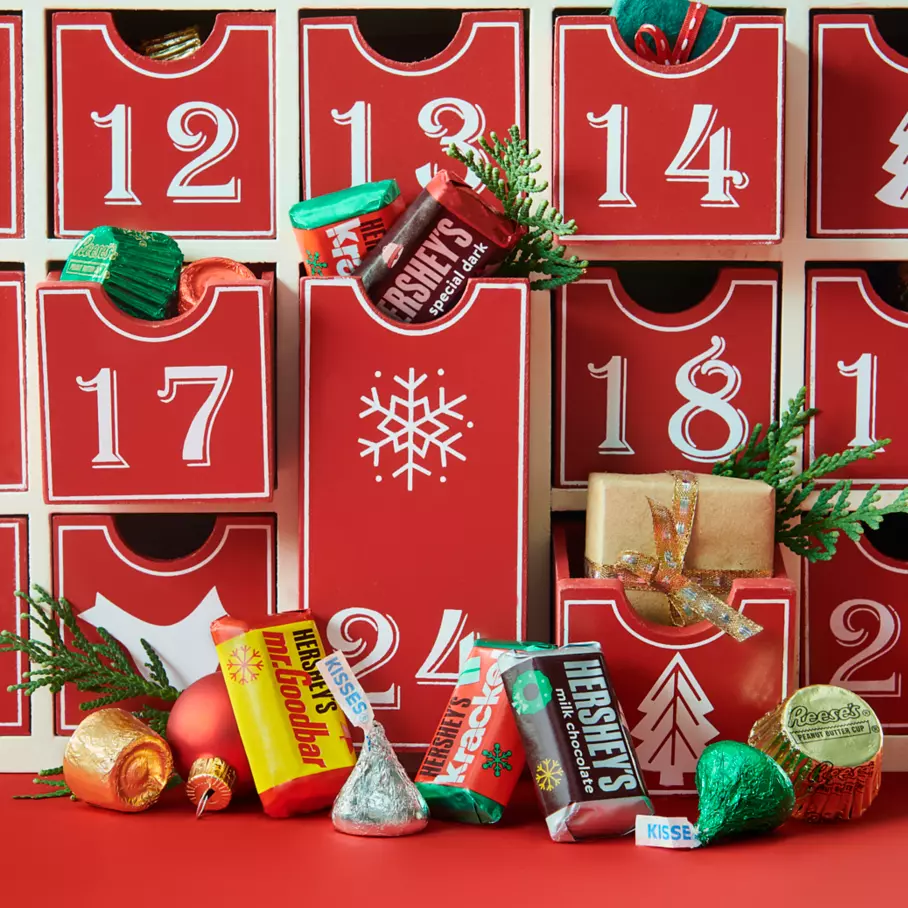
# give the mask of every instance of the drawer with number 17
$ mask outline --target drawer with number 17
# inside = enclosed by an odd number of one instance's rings
[[[135,318],[117,308],[99,284],[48,279],[38,285],[38,331],[46,501],[51,502],[101,502],[191,500],[270,500],[273,480],[272,395],[273,273],[265,273],[260,279],[210,284],[199,304],[186,313],[159,322]]]
[[[725,19],[718,37],[705,53],[684,64],[668,66],[642,59],[623,42],[614,18],[607,16],[565,16],[557,19],[555,31],[554,166],[554,203],[576,220],[580,230],[571,243],[678,241],[775,243],[781,239],[784,66],[784,19],[773,16],[730,16]]]

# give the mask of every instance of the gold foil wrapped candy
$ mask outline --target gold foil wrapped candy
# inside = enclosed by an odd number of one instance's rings
[[[147,809],[158,799],[173,771],[172,754],[167,742],[129,712],[118,708],[108,708],[92,713],[82,721],[67,744],[63,764],[64,778],[77,799],[96,806],[126,812],[137,812]]]
[[[140,46],[140,53],[150,58],[165,60],[176,60],[189,56],[202,47],[202,41],[198,26],[193,25],[187,28],[143,41]]]
[[[881,781],[883,733],[878,719],[869,705],[860,697],[846,689],[830,685],[813,685],[798,690],[774,710],[756,722],[751,731],[748,743],[770,755],[788,774],[794,785],[796,801],[793,817],[812,821],[858,818],[867,810],[879,791]]]

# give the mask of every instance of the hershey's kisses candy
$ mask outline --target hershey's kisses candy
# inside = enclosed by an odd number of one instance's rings
[[[336,798],[332,812],[332,820],[337,831],[352,835],[387,837],[406,835],[422,831],[428,822],[429,812],[426,802],[401,765],[380,723],[375,720],[373,711],[366,695],[342,653],[336,652],[318,661],[316,668],[342,710],[352,724],[362,727],[365,738],[357,763]]]
[[[368,836],[402,836],[422,831],[428,822],[429,811],[426,802],[414,784],[408,777],[392,748],[380,723],[374,721],[366,733],[364,744],[355,767],[337,797],[331,814],[335,829],[346,834]]]
[[[794,791],[791,781],[779,765],[755,748],[735,741],[720,741],[704,749],[697,764],[695,781],[699,797],[698,835],[701,844],[706,845],[718,838],[740,834],[768,832],[776,828],[791,817],[795,802]]]

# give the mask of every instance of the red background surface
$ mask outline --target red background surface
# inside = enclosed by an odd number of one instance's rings
[[[61,799],[35,803],[9,799],[30,788],[29,776],[0,776],[0,830],[7,841],[14,836],[22,846],[0,850],[0,874],[15,862],[17,874],[3,877],[4,905],[26,895],[35,904],[160,906],[258,904],[356,904],[413,906],[433,903],[537,906],[575,904],[588,897],[591,905],[703,905],[733,897],[735,906],[798,905],[871,906],[903,884],[904,871],[898,855],[908,834],[908,776],[886,774],[880,796],[864,819],[821,826],[792,821],[773,834],[693,851],[671,851],[634,846],[632,838],[596,840],[574,846],[551,843],[528,784],[520,784],[504,821],[497,827],[477,827],[432,821],[424,833],[408,838],[380,840],[346,836],[335,832],[326,813],[281,822],[267,818],[253,802],[197,821],[179,789],[170,791],[146,814],[122,815]],[[656,798],[658,814],[696,818],[696,798]]]

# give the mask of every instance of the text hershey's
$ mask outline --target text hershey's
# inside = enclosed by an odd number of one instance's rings
[[[497,663],[493,662],[487,672],[480,694],[469,698],[452,698],[421,767],[420,774],[432,777],[439,783],[457,784],[463,781],[477,751],[481,748],[484,734],[492,715],[492,711],[503,694],[503,685]],[[456,740],[458,742],[457,751],[451,754]],[[460,734],[465,721],[468,727]],[[471,705],[473,711],[467,712]]]
[[[441,218],[436,226],[395,276],[393,284],[384,291],[378,303],[379,307],[387,313],[412,321],[428,303],[432,316],[444,315],[449,301],[459,296],[458,290],[473,270],[482,263],[489,250],[488,243],[475,241],[473,235],[466,229],[456,226],[451,218]]]
[[[318,739],[329,734],[326,723],[319,721],[308,713],[306,699],[315,700],[315,714],[322,714],[338,707],[315,665],[321,657],[320,647],[312,629],[293,631],[294,643],[300,663],[300,669],[294,668],[294,662],[284,633],[280,631],[263,631],[263,638],[287,716],[303,762],[325,768]],[[303,697],[302,688],[308,688],[308,697]]]
[[[570,692],[557,688],[557,697],[571,749],[584,790],[588,794],[594,794],[598,786],[599,792],[633,791],[641,787],[619,716],[617,704],[613,702],[612,693],[605,675],[602,661],[598,659],[583,659],[565,662],[564,666]]]

